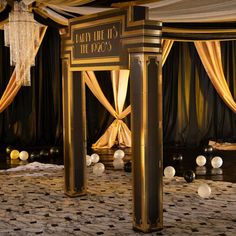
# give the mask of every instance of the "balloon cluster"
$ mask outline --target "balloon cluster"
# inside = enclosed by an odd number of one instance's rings
[[[214,175],[220,175],[223,173],[221,167],[223,163],[222,157],[216,156],[211,158],[210,159],[210,163],[213,169],[211,170],[211,174]],[[196,174],[199,175],[205,175],[207,171],[207,169],[205,166],[207,162],[206,156],[200,155],[196,158],[197,169],[196,167]],[[211,189],[209,185],[205,183],[202,183],[198,188],[198,195],[203,198],[209,198],[209,197],[211,194]],[[212,156],[214,150],[212,146],[210,145],[208,145],[203,148],[203,151],[207,157],[208,157]]]
[[[113,161],[113,165],[114,169],[118,170],[122,169],[126,172],[132,172],[132,162],[129,160],[125,163],[123,159],[124,159],[125,155],[125,152],[123,150],[119,149],[115,151],[113,156],[114,160]]]
[[[60,148],[55,146],[50,148],[49,150],[47,149],[43,149],[39,151],[34,151],[29,154],[28,152],[24,150],[22,151],[17,150],[10,146],[6,147],[6,153],[9,154],[11,159],[14,160],[19,159],[23,161],[25,161],[29,159],[32,161],[34,161],[38,160],[42,158],[57,157],[61,154]]]
[[[222,166],[223,162],[222,158],[218,156],[214,156],[216,157],[211,158],[211,166],[214,168],[220,168]],[[206,163],[206,157],[202,155],[199,155],[198,157],[197,155],[196,162],[198,166],[199,167],[203,167]]]
[[[23,150],[24,151],[20,151],[16,149],[15,149],[12,147],[8,146],[6,149],[6,153],[9,154],[11,159],[13,160],[20,159],[20,160],[25,161],[29,158],[29,155],[27,151]]]
[[[105,170],[105,167],[103,163],[99,162],[100,160],[100,156],[96,153],[91,154],[93,155],[86,155],[86,165],[89,166],[93,165],[93,174],[95,174],[97,176],[101,176]]]

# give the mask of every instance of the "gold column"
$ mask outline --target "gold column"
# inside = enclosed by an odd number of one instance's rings
[[[133,228],[145,232],[149,232],[163,229],[163,195],[162,176],[163,166],[162,168],[163,150],[162,123],[162,78],[161,55],[157,54],[141,52],[139,53],[133,52],[135,53],[130,53],[130,65],[131,99],[132,113],[131,117],[132,139],[133,195]]]
[[[73,197],[80,196],[86,194],[87,186],[85,173],[86,169],[86,133],[85,126],[86,128],[85,97],[85,85],[83,77],[81,72],[70,72],[68,66],[67,60],[62,61],[62,68],[63,76],[62,80],[63,90],[63,129],[64,151],[65,187],[65,193],[69,196]]]

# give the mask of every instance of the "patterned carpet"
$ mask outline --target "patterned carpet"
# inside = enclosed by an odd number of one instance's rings
[[[0,211],[0,236],[9,235],[55,235],[59,236],[68,235],[104,235],[108,236],[113,235],[117,236],[138,235],[143,235],[132,230],[132,217],[131,174],[120,171],[107,170],[102,176],[98,178],[94,176],[90,168],[88,169],[89,187],[89,192],[87,196],[79,198],[69,198],[64,195],[63,189],[64,183],[62,166],[34,163],[25,166],[21,169],[13,171],[0,171],[0,200],[1,204]],[[217,235],[221,236],[228,235],[235,235],[236,229],[236,183],[211,181],[207,180],[196,180],[192,183],[186,183],[184,179],[179,176],[171,180],[164,179],[164,227],[163,231],[145,235]],[[209,199],[203,199],[198,196],[197,191],[199,185],[204,182],[208,183],[212,190],[212,193]]]

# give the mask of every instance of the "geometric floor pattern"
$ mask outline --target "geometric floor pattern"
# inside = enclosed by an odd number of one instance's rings
[[[0,235],[15,235],[19,236],[32,235],[53,235],[57,236],[78,235],[104,235],[108,236],[112,235],[116,236],[143,235],[132,230],[132,198],[131,173],[127,173],[122,171],[106,170],[102,176],[98,177],[94,176],[90,167],[88,170],[88,195],[78,198],[70,198],[64,195],[64,172],[62,166],[33,163],[34,169],[27,165],[22,169],[17,171],[0,171]],[[198,179],[191,183],[186,183],[184,179],[180,177],[176,177],[173,179],[164,179],[164,229],[160,232],[151,233],[145,235],[215,235],[223,236],[226,235],[236,235],[236,184],[232,183]],[[197,191],[199,185],[204,182],[212,188],[212,193],[209,199],[204,199],[198,196]]]

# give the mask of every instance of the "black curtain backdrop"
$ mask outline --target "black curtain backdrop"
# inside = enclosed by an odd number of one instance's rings
[[[216,92],[205,71],[193,43],[179,42],[175,42],[163,69],[163,92],[164,100],[163,107],[164,143],[184,145],[198,145],[206,142],[210,139],[221,141],[236,142],[236,116],[224,103]],[[235,100],[236,98],[236,68],[236,41],[222,42],[222,58],[225,74]]]
[[[22,87],[12,103],[5,111],[0,114],[0,141],[1,145],[9,145],[32,146],[39,145],[37,146],[60,145],[62,142],[62,114],[61,91],[61,74],[60,51],[60,37],[57,29],[48,28],[41,46],[36,58],[35,65],[31,70],[31,87]],[[3,31],[0,31],[0,77],[1,81],[0,88],[1,95],[6,87],[12,72],[13,68],[9,66],[9,48],[4,47],[4,36]]]
[[[175,42],[163,69],[163,108],[164,144],[198,145],[202,142],[206,142],[210,139],[226,141],[236,142],[236,116],[222,101],[216,92],[209,79],[202,65],[193,43],[185,43]],[[43,146],[62,145],[63,138],[62,131],[61,63],[60,60],[60,37],[57,29],[49,27],[36,58],[36,66],[31,69],[32,87],[23,87],[17,95],[14,101],[4,112],[0,114],[0,145],[37,146]],[[99,138],[114,119],[86,87],[87,119],[87,140],[89,148]],[[235,99],[236,99],[236,41],[226,42],[222,43],[222,51],[223,65],[226,78]],[[9,66],[9,49],[4,46],[4,38],[3,31],[0,31],[0,93],[1,96],[9,80],[13,68]],[[111,81],[109,72],[96,72],[96,76],[103,91],[111,104],[114,105]],[[130,127],[130,115],[125,119]],[[125,107],[129,105],[129,91]]]

